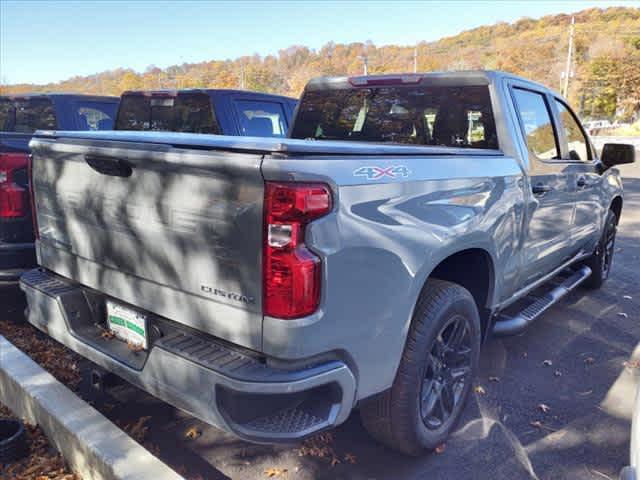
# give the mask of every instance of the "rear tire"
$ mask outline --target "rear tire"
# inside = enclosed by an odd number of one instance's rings
[[[373,437],[393,449],[409,455],[419,455],[442,444],[453,430],[460,417],[470,391],[473,377],[477,368],[481,341],[480,319],[474,299],[466,289],[454,283],[434,279],[428,280],[419,298],[397,373],[390,389],[362,403],[360,411],[364,426]]]
[[[600,288],[609,276],[615,249],[615,237],[617,229],[617,218],[615,212],[609,210],[605,220],[605,224],[602,236],[593,255],[587,259],[584,263],[591,268],[592,274],[583,284],[588,288],[595,289]]]

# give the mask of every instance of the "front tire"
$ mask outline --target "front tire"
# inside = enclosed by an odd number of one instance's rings
[[[434,279],[427,282],[419,299],[396,376],[390,389],[362,403],[360,411],[364,426],[374,438],[394,449],[409,455],[418,455],[433,449],[445,441],[453,430],[461,415],[471,388],[472,380],[478,364],[481,339],[480,321],[477,306],[469,291],[454,283]]]
[[[605,221],[605,225],[601,239],[599,241],[594,254],[585,261],[585,265],[589,266],[592,271],[591,276],[583,284],[588,288],[596,289],[601,287],[608,278],[610,273],[615,247],[615,239],[617,228],[617,218],[615,212],[609,210]]]

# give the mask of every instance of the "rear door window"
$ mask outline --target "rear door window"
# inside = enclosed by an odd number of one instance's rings
[[[275,102],[240,100],[235,100],[235,104],[240,123],[241,135],[246,136],[269,137],[285,137],[287,130],[287,126],[286,119],[283,107],[281,103]]]
[[[81,130],[112,130],[117,109],[117,103],[109,102],[85,101],[77,101],[75,104],[75,111],[77,128]]]
[[[518,88],[514,88],[513,92],[516,101],[516,105],[518,112],[526,138],[529,151],[536,157],[543,160],[559,159],[560,157],[556,134],[552,121],[551,114],[544,95],[540,93],[528,90]]]
[[[439,87],[425,86],[386,86],[375,88],[348,88],[305,92],[301,100],[291,136],[300,139],[364,141],[368,142],[425,145],[490,149],[498,149],[498,142],[488,86]]]
[[[138,94],[124,95],[121,99],[116,122],[116,130],[138,130],[167,131],[191,133],[197,133],[220,134],[220,128],[214,114],[209,95],[205,93],[192,93],[188,92],[175,95],[150,95]]]
[[[0,127],[2,131],[22,133],[32,133],[37,130],[54,130],[57,126],[55,111],[53,104],[48,98],[19,98],[17,99],[2,99],[0,102]]]

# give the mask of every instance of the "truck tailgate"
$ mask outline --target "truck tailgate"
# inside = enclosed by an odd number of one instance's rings
[[[239,152],[176,147],[163,143],[86,138],[37,137],[32,140],[34,192],[39,234],[38,253],[40,266],[136,307],[255,350],[261,347],[262,310],[261,271],[263,181],[260,170],[262,153],[254,151]]]

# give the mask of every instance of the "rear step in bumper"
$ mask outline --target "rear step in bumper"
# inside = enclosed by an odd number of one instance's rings
[[[294,371],[273,368],[253,357],[209,336],[204,337],[187,331],[174,331],[154,342],[144,361],[138,364],[122,361],[117,349],[125,345],[114,339],[108,347],[100,340],[99,330],[90,316],[91,309],[81,303],[96,293],[43,269],[28,271],[21,279],[20,284],[27,297],[29,322],[56,340],[102,367],[155,396],[206,422],[228,431],[248,441],[269,443],[295,441],[344,422],[348,417],[354,405],[356,385],[355,377],[344,362],[333,361]],[[89,328],[98,329],[98,334],[95,338],[86,334]]]
[[[525,329],[536,319],[549,308],[570,292],[572,291],[591,275],[591,269],[587,266],[583,266],[560,284],[547,293],[513,317],[498,316],[493,328],[493,334],[497,336],[504,336],[517,334],[521,332]]]

